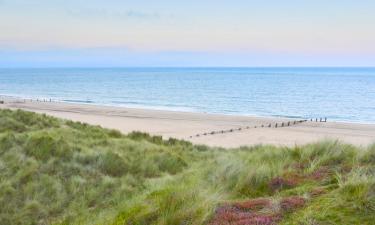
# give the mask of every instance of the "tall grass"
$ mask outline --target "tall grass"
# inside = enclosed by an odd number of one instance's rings
[[[23,111],[0,110],[0,224],[118,224],[141,225],[156,224],[160,225],[175,224],[241,224],[236,219],[241,212],[243,222],[250,224],[256,220],[260,224],[267,224],[270,218],[281,224],[371,224],[375,219],[375,144],[366,149],[344,144],[334,141],[324,141],[314,144],[289,148],[280,148],[272,146],[257,146],[234,149],[218,149],[205,146],[195,146],[188,142],[174,139],[165,140],[160,137],[137,132],[125,135],[117,131]],[[260,203],[267,205],[260,209],[253,209],[251,205]],[[224,221],[230,217],[231,222]]]

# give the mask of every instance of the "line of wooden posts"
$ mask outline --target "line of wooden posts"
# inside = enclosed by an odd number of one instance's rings
[[[276,123],[274,124],[270,123],[266,125],[262,124],[261,126],[249,126],[225,130],[215,131],[207,132],[190,136],[189,138],[199,137],[204,136],[219,134],[230,133],[238,131],[240,131],[253,128],[253,129],[258,128],[274,128],[287,127],[299,124],[310,121],[311,122],[327,122],[327,117],[323,117],[325,118],[311,118],[309,121],[308,119],[291,121],[286,122],[282,122]]]

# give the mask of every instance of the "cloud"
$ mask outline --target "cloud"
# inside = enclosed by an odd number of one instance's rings
[[[135,18],[144,19],[158,19],[162,16],[160,14],[156,12],[150,13],[143,12],[139,11],[129,10],[122,13],[118,13],[117,16],[122,16]]]
[[[149,12],[134,10],[133,9],[127,10],[109,10],[103,9],[89,8],[86,8],[82,9],[68,9],[67,12],[69,15],[75,17],[85,19],[99,18],[102,19],[135,19],[148,20],[159,19],[163,16],[157,12]]]
[[[94,17],[105,17],[109,16],[106,14],[108,14],[106,10],[94,9],[70,9],[66,10],[68,15],[75,17],[87,18]]]

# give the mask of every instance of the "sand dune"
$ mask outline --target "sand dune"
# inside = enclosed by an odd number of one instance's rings
[[[125,133],[133,131],[141,131],[150,133],[156,135],[161,135],[166,138],[173,137],[190,141],[199,144],[206,144],[211,146],[232,147],[236,147],[244,145],[265,144],[273,144],[287,146],[292,146],[298,144],[305,144],[327,138],[332,139],[337,139],[352,144],[365,146],[375,142],[375,124],[365,124],[333,122],[322,123],[309,121],[285,127],[280,127],[281,123],[293,122],[293,119],[283,118],[275,118],[221,115],[200,113],[180,112],[116,107],[75,104],[56,102],[39,102],[6,97],[1,97],[5,104],[0,104],[0,108],[22,109],[54,116],[103,126],[103,127],[117,129]],[[269,123],[273,124],[271,128],[267,127]],[[277,128],[274,127],[276,122],[279,124]],[[221,134],[221,130],[228,132]],[[214,135],[208,134],[214,131]],[[198,138],[195,134],[201,134]],[[233,133],[228,131],[233,129]],[[262,125],[266,126],[262,129]],[[209,135],[201,135],[205,133]]]

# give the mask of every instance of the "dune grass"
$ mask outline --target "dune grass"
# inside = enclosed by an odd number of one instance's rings
[[[248,224],[373,224],[375,218],[375,144],[365,149],[333,141],[323,141],[319,143],[289,148],[282,148],[271,146],[256,146],[233,149],[210,148],[206,146],[195,146],[188,142],[172,139],[167,140],[139,132],[124,135],[117,131],[75,122],[62,120],[47,116],[23,111],[0,110],[0,224],[122,224],[129,225],[206,224],[213,225]]]

